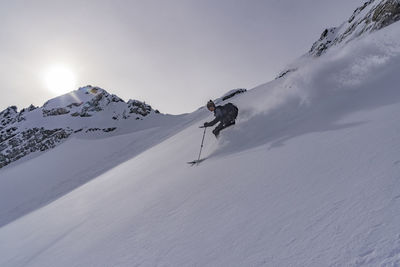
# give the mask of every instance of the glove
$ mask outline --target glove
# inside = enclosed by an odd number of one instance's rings
[[[205,122],[203,126],[205,127],[209,127],[211,125],[207,122]]]

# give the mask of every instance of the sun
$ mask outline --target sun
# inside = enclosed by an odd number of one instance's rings
[[[61,65],[56,65],[49,68],[45,73],[44,80],[48,90],[58,95],[67,93],[74,90],[76,86],[76,78],[74,74],[68,67]]]

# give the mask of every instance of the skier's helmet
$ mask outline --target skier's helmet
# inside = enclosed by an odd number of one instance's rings
[[[209,100],[207,104],[207,108],[210,109],[212,107],[216,108],[215,107],[215,105],[213,101],[211,100]]]

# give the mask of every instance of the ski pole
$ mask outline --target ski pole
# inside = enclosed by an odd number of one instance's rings
[[[204,127],[204,130],[202,139],[201,146],[199,154],[198,161],[200,161],[200,158],[203,146],[205,135],[207,127]]]

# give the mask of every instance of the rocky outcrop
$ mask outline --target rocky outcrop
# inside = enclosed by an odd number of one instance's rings
[[[0,112],[0,130],[4,129],[6,127],[11,124],[15,123],[17,120],[18,115],[17,108],[16,106],[11,106],[4,110],[5,111]]]
[[[104,132],[111,132],[116,130],[118,128],[114,127],[109,127],[111,128],[102,128],[104,129],[96,128],[90,128],[86,130],[86,133],[93,132],[101,131]]]
[[[312,48],[311,48],[309,53],[315,56],[319,56],[327,50],[332,44],[335,41],[337,29],[336,27],[328,29],[325,29],[321,35],[319,40],[313,44]],[[287,73],[283,74],[286,75]]]
[[[118,96],[108,94],[105,90],[98,88],[94,88],[96,93],[97,92],[95,96],[92,100],[85,103],[82,108],[80,114],[81,117],[89,117],[93,115],[93,113],[95,113],[104,110],[104,107],[108,106],[112,102],[116,103],[120,102],[124,102],[121,98],[117,97]],[[87,94],[89,93],[88,91]]]
[[[280,73],[279,74],[275,79],[279,79],[284,77],[288,74],[297,70],[296,68],[291,68],[293,69],[288,69],[284,71],[283,71]]]
[[[130,114],[135,114],[140,115],[144,117],[150,114],[152,110],[152,107],[144,102],[142,102],[135,100],[129,100],[127,104],[128,104],[128,109]]]
[[[389,0],[387,1],[382,3],[377,6],[373,13],[372,18],[372,22],[375,24],[374,27],[375,30],[378,30],[391,24],[398,21],[400,18],[400,1],[396,0]]]
[[[247,92],[247,89],[241,88],[237,89],[235,89],[229,92],[222,97],[222,101],[224,101],[235,96],[236,95],[241,94]]]
[[[362,6],[356,9],[348,20],[348,21],[343,24],[339,27],[325,29],[318,40],[312,46],[309,52],[310,55],[315,56],[319,56],[326,52],[330,47],[341,43],[350,41],[364,34],[381,29],[400,20],[400,0],[369,0]]]
[[[40,151],[44,151],[53,148],[57,145],[62,142],[72,134],[72,130],[68,129],[55,129],[49,130],[42,128],[33,128],[27,130],[12,134],[12,133],[7,136],[2,134],[0,137],[1,142],[0,143],[0,168],[1,168],[33,152]]]
[[[317,41],[313,43],[312,47],[305,56],[318,57],[322,55],[332,47],[339,44],[344,44],[354,39],[364,35],[381,29],[399,21],[400,19],[400,0],[368,0],[361,6],[355,10],[348,20],[338,27],[332,27],[324,30]],[[281,72],[275,79],[280,79],[297,70],[297,66],[293,65],[291,67]]]
[[[49,110],[43,109],[42,112],[44,117],[51,116],[55,116],[67,114],[70,112],[68,109],[64,108],[56,108]]]

